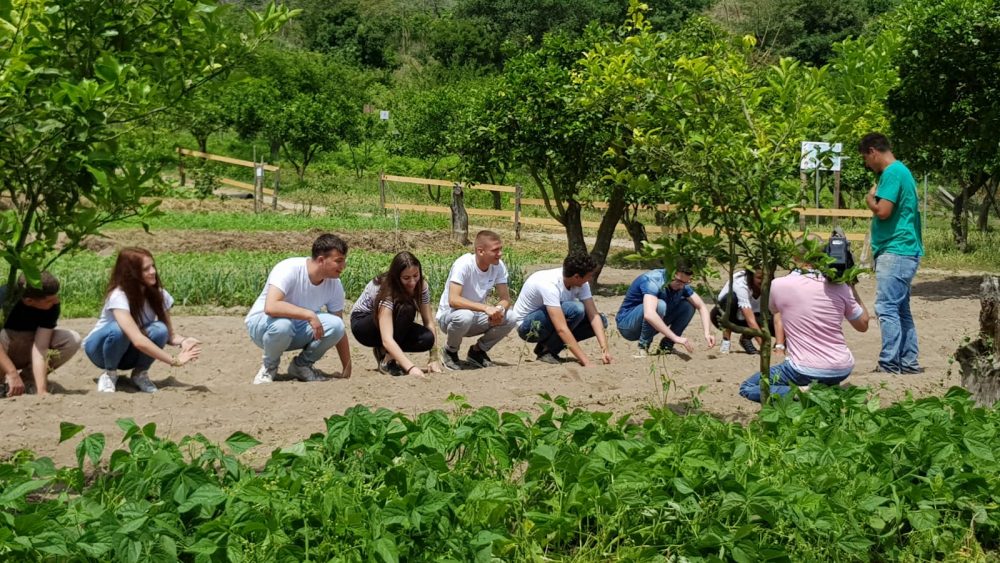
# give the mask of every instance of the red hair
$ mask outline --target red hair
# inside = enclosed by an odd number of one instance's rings
[[[153,261],[153,255],[146,249],[135,247],[127,247],[120,250],[113,268],[105,299],[117,288],[122,290],[128,301],[130,313],[137,326],[145,333],[141,319],[144,306],[147,302],[157,318],[169,326],[169,320],[165,313],[165,307],[162,291],[162,284],[157,271],[155,286],[148,286],[143,279],[143,259],[148,258]]]

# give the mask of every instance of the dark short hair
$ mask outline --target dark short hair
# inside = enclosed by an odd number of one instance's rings
[[[677,258],[675,265],[675,273],[681,273],[690,276],[694,275],[693,269],[690,264],[686,259],[682,258]]]
[[[862,154],[867,154],[872,148],[882,153],[891,151],[892,149],[891,145],[888,139],[884,134],[876,132],[872,132],[863,136],[859,143],[859,152]]]
[[[58,279],[47,271],[42,271],[40,278],[40,287],[35,287],[28,285],[24,274],[20,275],[17,281],[18,289],[23,291],[22,298],[43,299],[58,294],[60,287],[60,283]]]
[[[596,261],[590,254],[584,253],[572,253],[564,259],[563,266],[563,276],[568,278],[576,275],[585,276],[597,269],[598,265]]]
[[[330,252],[334,250],[346,256],[348,251],[348,244],[343,239],[336,235],[327,233],[319,236],[314,242],[312,246],[312,258],[316,259],[322,256],[326,256]]]

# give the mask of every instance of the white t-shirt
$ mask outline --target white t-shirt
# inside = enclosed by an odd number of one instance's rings
[[[325,279],[318,285],[312,283],[308,277],[307,258],[301,256],[280,261],[271,271],[263,290],[247,315],[247,319],[264,311],[267,293],[271,285],[284,292],[284,301],[317,313],[325,305],[328,312],[338,314],[344,310],[345,293],[340,279]]]
[[[578,300],[582,301],[593,298],[588,282],[577,288],[567,289],[564,283],[561,267],[555,269],[539,271],[528,277],[523,286],[510,315],[513,322],[519,325],[524,317],[535,311],[549,306],[560,307],[563,302]]]
[[[491,290],[498,284],[508,284],[508,271],[502,260],[496,265],[491,264],[485,272],[479,269],[476,263],[475,254],[467,253],[457,259],[452,266],[439,303],[437,319],[444,319],[452,310],[449,303],[449,295],[451,283],[456,283],[462,286],[461,297],[477,303],[484,303]]]
[[[116,287],[109,295],[105,302],[97,323],[87,338],[107,325],[117,323],[112,310],[119,309],[131,312],[130,311],[128,300],[124,291]],[[145,326],[158,319],[148,303],[144,304],[140,320],[140,328]],[[174,299],[165,289],[161,289],[165,311],[170,309],[174,303]]]
[[[744,319],[742,308],[749,308],[755,313],[759,313],[760,309],[759,298],[754,298],[747,279],[747,270],[741,269],[733,274],[733,291],[737,300],[737,319]],[[728,279],[718,296],[720,302],[730,291]]]

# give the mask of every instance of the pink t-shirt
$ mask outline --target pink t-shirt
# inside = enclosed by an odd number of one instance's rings
[[[786,353],[793,365],[810,370],[821,370],[825,372],[850,372],[854,365],[854,357],[847,346],[842,327],[843,319],[854,320],[863,315],[863,310],[854,297],[850,287],[846,284],[827,283],[820,275],[795,271],[784,277],[774,280],[771,287],[769,307],[771,311],[780,313],[786,336]]]

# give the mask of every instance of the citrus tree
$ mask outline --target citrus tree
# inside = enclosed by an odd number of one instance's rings
[[[5,207],[0,213],[0,256],[8,265],[7,285],[12,287],[21,270],[32,283],[37,283],[40,270],[109,223],[131,217],[145,218],[155,211],[157,204],[141,201],[158,178],[158,167],[148,160],[127,158],[121,149],[130,132],[219,76],[281,27],[295,13],[272,3],[260,12],[245,12],[250,21],[247,32],[236,36],[223,23],[223,14],[231,8],[215,1],[131,0],[96,2],[85,0],[0,0],[0,187]]]
[[[830,97],[822,85],[826,70],[808,67],[788,58],[766,67],[756,65],[753,37],[734,40],[695,21],[686,33],[667,35],[651,33],[639,5],[633,2],[629,34],[619,41],[588,53],[587,73],[581,74],[594,103],[609,109],[609,118],[620,127],[628,126],[629,135],[618,137],[613,162],[605,172],[619,183],[646,185],[654,177],[665,200],[675,206],[681,233],[648,246],[642,257],[660,259],[670,264],[680,255],[699,264],[705,273],[713,259],[721,261],[731,274],[743,264],[759,265],[765,270],[760,308],[767,317],[770,285],[776,269],[790,264],[795,248],[795,209],[801,197],[797,171],[801,140],[821,138],[832,129]],[[738,332],[763,338],[760,370],[765,374],[770,366],[770,335],[766,321],[760,329],[726,326]]]

